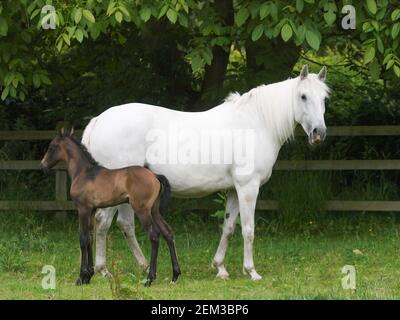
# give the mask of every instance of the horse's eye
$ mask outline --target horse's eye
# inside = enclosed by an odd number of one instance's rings
[[[302,100],[305,101],[307,100],[307,98],[305,94],[302,94],[301,97]]]

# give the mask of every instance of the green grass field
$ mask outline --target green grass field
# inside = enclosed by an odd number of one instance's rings
[[[108,266],[116,278],[111,291],[110,281],[96,274],[89,285],[76,287],[74,283],[78,275],[80,259],[77,219],[72,215],[62,221],[49,215],[15,212],[3,212],[0,227],[0,299],[399,299],[400,295],[399,227],[391,215],[385,217],[354,214],[349,218],[344,214],[340,217],[329,215],[323,227],[314,226],[318,221],[303,221],[308,226],[301,232],[286,232],[274,225],[275,218],[269,218],[268,213],[258,216],[255,235],[255,261],[257,270],[264,278],[258,282],[253,282],[241,273],[243,244],[239,228],[231,241],[226,260],[226,265],[232,279],[226,281],[215,279],[215,271],[209,266],[219,241],[221,220],[200,214],[190,213],[186,219],[180,214],[172,214],[168,219],[175,230],[179,257],[183,274],[177,284],[170,284],[171,270],[169,255],[165,241],[161,241],[158,272],[158,278],[150,288],[144,288],[142,283],[146,276],[136,266],[120,231],[114,226],[109,235]],[[340,281],[344,275],[340,271],[344,265],[353,265],[356,269],[356,290],[344,290]],[[41,271],[44,265],[53,265],[56,269],[56,290],[42,290],[41,282],[44,275]],[[137,235],[146,256],[149,256],[149,243],[140,226],[137,226]]]

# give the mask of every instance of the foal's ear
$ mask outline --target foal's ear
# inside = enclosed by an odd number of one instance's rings
[[[318,77],[321,81],[325,81],[326,79],[327,74],[327,70],[326,66],[323,66],[318,75]]]
[[[69,133],[69,136],[73,136],[74,132],[74,127],[72,127]]]
[[[60,136],[64,136],[65,134],[65,129],[63,126],[60,130],[60,133],[59,131]]]
[[[300,73],[300,79],[303,80],[307,77],[309,73],[308,66],[307,64],[303,66]]]

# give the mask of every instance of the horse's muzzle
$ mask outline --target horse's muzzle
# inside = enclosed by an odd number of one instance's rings
[[[42,172],[46,175],[49,175],[50,170],[48,166],[47,166],[42,163],[41,162],[39,167]]]
[[[326,134],[326,127],[315,127],[309,135],[309,143],[313,145],[316,145],[321,143],[325,140]]]

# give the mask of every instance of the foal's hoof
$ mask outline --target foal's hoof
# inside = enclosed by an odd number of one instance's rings
[[[90,282],[91,277],[87,275],[83,275],[85,276],[80,276],[76,281],[76,285],[79,286],[83,285],[84,284],[89,284]]]
[[[94,276],[95,272],[94,268],[91,268],[88,272],[90,278]]]
[[[153,281],[154,280],[148,279],[147,280],[144,285],[144,286],[148,288],[149,287],[150,287]]]
[[[172,283],[176,283],[176,282],[181,274],[180,270],[179,272],[174,272],[172,279]]]
[[[90,282],[90,280],[88,279],[84,279],[78,278],[76,281],[76,286],[80,286],[84,284],[89,284]]]

